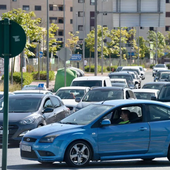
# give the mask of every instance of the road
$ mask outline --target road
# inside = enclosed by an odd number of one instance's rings
[[[89,165],[89,166],[81,168],[72,168],[68,167],[65,163],[55,163],[52,165],[45,166],[39,163],[40,162],[24,160],[20,158],[20,152],[19,148],[15,147],[11,147],[8,149],[7,168],[9,170],[47,170],[58,169],[63,170],[72,170],[74,169],[79,170],[83,169],[84,170],[113,170],[113,168],[119,170],[133,170],[131,169],[140,170],[163,170],[161,169],[167,170],[165,169],[169,170],[170,166],[170,162],[166,159],[168,158],[157,158],[150,162],[145,162],[140,159],[132,160],[117,160],[113,161],[95,162],[91,162]],[[146,79],[142,81],[142,85],[147,82],[149,82],[153,81],[152,72],[153,71],[149,70],[146,75]],[[0,165],[1,167],[2,154],[2,150],[0,147]]]

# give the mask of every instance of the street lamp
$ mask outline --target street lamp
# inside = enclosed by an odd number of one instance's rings
[[[42,43],[38,40],[33,40],[32,42],[35,46],[36,44],[36,48],[37,50],[37,46],[38,44],[38,53],[37,51],[36,49],[36,55],[36,56],[38,59],[38,80],[40,80],[40,58],[39,54],[40,50],[40,43]]]
[[[78,50],[77,54],[79,54],[79,51],[83,49],[79,47],[81,46],[80,45],[76,45],[76,50]],[[79,68],[79,62],[77,62],[77,68]]]

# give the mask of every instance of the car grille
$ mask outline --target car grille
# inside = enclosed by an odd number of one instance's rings
[[[9,131],[9,133],[8,138],[11,139],[14,134],[15,134],[18,129],[18,126],[16,125],[9,125],[8,129]],[[2,136],[4,135],[0,135],[0,141],[2,141]],[[0,129],[3,130],[3,127]],[[0,126],[2,126],[1,124]]]
[[[24,137],[23,141],[30,142],[35,142],[37,139],[34,138]]]
[[[21,151],[21,157],[30,158],[37,158],[37,155],[36,154],[32,149],[31,152],[23,151]]]

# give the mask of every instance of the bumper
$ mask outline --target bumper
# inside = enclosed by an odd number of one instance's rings
[[[64,160],[64,154],[65,150],[61,146],[63,142],[59,141],[58,141],[54,143],[36,143],[36,142],[32,144],[33,143],[23,142],[23,140],[20,144],[20,154],[22,159],[32,160],[42,162],[52,162],[59,161],[59,162]],[[27,148],[29,149],[24,149]]]

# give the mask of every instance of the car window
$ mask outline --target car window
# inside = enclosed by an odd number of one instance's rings
[[[49,98],[45,101],[44,108],[49,108],[53,107],[51,100]]]
[[[163,106],[148,105],[149,113],[149,120],[152,121],[157,121],[166,120],[170,120],[170,110],[169,108],[161,107]]]
[[[129,123],[137,123],[142,122],[142,110],[141,106],[130,106],[126,107],[122,107],[118,108],[113,111],[111,111],[106,115],[102,118],[104,119],[108,119],[110,120],[112,125],[122,125],[119,123],[123,121],[123,119],[121,117],[121,111],[124,110],[128,110],[129,112],[128,118],[129,120],[128,124]]]
[[[144,84],[142,88],[145,89],[156,89],[160,90],[162,88],[163,84],[162,85],[160,84],[146,84],[145,86]]]
[[[100,80],[90,80],[86,81],[73,81],[72,85],[70,86],[83,86],[90,87],[97,86],[102,87],[102,81]]]
[[[128,90],[130,97],[131,98],[133,98],[134,100],[135,96],[134,93],[130,90]]]
[[[162,88],[162,90],[161,90],[159,95],[159,99],[164,100],[170,100],[170,86],[164,86],[166,87]]]
[[[130,95],[128,91],[126,91],[126,99],[129,99],[130,97]]]
[[[151,97],[156,95],[154,94],[156,93],[144,92],[134,92],[136,96],[137,100],[138,99],[151,100]]]
[[[51,100],[54,106],[54,107],[58,107],[61,106],[61,103],[58,98],[57,100],[57,97],[52,97],[54,96],[50,97]]]

